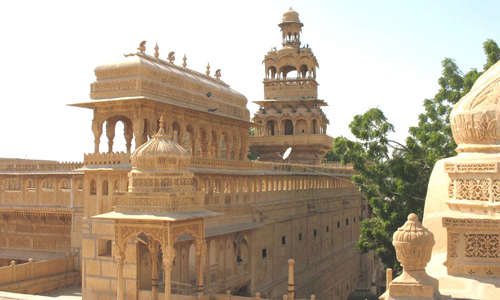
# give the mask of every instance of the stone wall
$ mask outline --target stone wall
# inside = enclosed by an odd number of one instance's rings
[[[31,259],[26,263],[17,265],[14,261],[10,266],[0,267],[0,290],[9,292],[29,294],[42,294],[66,286],[78,284],[80,280],[80,274],[73,270],[73,257],[69,257],[46,261],[35,262]]]

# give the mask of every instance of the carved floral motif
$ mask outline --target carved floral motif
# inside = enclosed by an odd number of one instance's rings
[[[485,143],[499,139],[498,138],[496,115],[492,115],[487,113],[481,113],[479,114],[456,115],[452,122],[452,126],[453,134],[457,144],[472,143]]]
[[[489,184],[488,180],[482,179],[458,179],[453,181],[451,184],[455,187],[455,199],[460,200],[469,200],[488,201],[490,196],[489,191]],[[449,196],[450,194],[450,187],[449,189]]]
[[[465,257],[482,258],[498,258],[500,249],[499,236],[498,234],[465,234]]]

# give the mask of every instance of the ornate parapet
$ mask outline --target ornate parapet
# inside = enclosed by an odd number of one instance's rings
[[[14,159],[0,159],[0,171],[42,171],[65,170],[74,170],[82,167],[82,163],[76,162],[63,162],[40,160]]]
[[[245,170],[252,169],[253,165],[253,162],[247,161],[232,160],[220,159],[215,159],[207,157],[191,157],[191,167],[203,169],[238,169]]]
[[[111,165],[130,164],[130,154],[122,152],[114,152],[112,153],[94,153],[84,154],[84,166],[99,165]]]
[[[266,99],[290,99],[292,94],[294,99],[317,99],[317,81],[313,78],[308,78],[304,79],[298,78],[292,78],[284,80],[276,79],[270,79],[264,80],[264,91]]]
[[[149,211],[149,212],[153,211],[192,210],[201,209],[203,204],[203,198],[200,192],[178,193],[173,194],[171,193],[127,193],[122,192],[118,193],[115,193],[115,198],[114,203],[116,206],[115,211]]]

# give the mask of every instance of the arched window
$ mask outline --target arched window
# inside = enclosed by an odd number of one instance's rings
[[[102,184],[102,194],[106,196],[108,195],[108,181],[106,180],[104,180]]]
[[[62,179],[60,182],[60,189],[63,190],[69,190],[70,188],[70,181],[67,179]]]
[[[21,183],[19,178],[11,178],[7,179],[4,179],[3,184],[4,191],[5,190],[16,191],[20,191],[21,189]]]
[[[34,190],[36,188],[35,183],[36,182],[32,179],[28,179],[26,182],[26,189],[30,190]]]
[[[42,182],[42,188],[45,189],[53,189],[54,187],[54,179],[50,178],[46,179],[45,178]]]
[[[97,185],[95,180],[93,178],[90,182],[90,195],[96,195],[97,193]]]
[[[275,134],[275,122],[271,120],[266,122],[267,131],[267,135],[270,136],[276,135]]]
[[[293,135],[293,122],[290,120],[285,120],[284,123],[284,134],[287,135]]]
[[[307,124],[306,120],[302,119],[301,119],[296,122],[296,133],[299,134],[306,134],[308,133]]]
[[[114,191],[117,192],[119,191],[119,182],[120,181],[116,180],[114,182]]]
[[[77,188],[78,191],[82,191],[83,189],[83,184],[82,180],[77,180],[76,184]]]
[[[312,123],[312,134],[317,134],[318,132],[317,124],[317,120],[314,119]]]

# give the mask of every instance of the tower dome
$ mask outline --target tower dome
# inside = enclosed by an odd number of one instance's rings
[[[160,127],[158,133],[151,138],[151,140],[142,145],[135,150],[131,156],[131,162],[133,169],[149,170],[188,170],[191,155],[180,145],[176,142],[170,139],[166,134],[164,130],[164,121],[162,116],[160,119]]]
[[[485,72],[476,82],[469,93],[462,98],[454,107],[450,115],[450,120],[454,138],[458,146],[457,152],[498,152],[500,149],[500,118],[496,116],[500,115],[500,61]]]
[[[299,14],[295,11],[290,8],[290,9],[283,14],[282,23],[277,25],[281,28],[283,41],[282,42],[283,47],[290,47],[298,49],[301,43],[300,40],[300,33],[303,26],[299,19]]]
[[[282,22],[300,22],[299,19],[299,14],[291,8],[283,14],[283,17]]]

